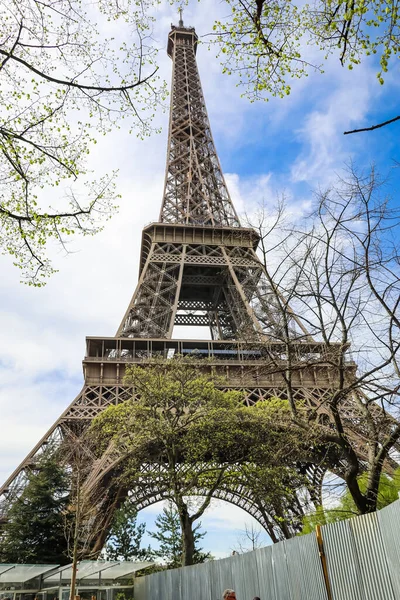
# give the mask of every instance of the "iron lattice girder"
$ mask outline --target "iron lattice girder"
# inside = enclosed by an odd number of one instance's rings
[[[209,313],[205,315],[189,313],[190,314],[177,314],[175,321],[175,325],[182,326],[210,327],[214,327],[218,325],[222,327],[231,327],[231,321],[227,315],[222,315],[221,318],[217,319],[214,313]]]
[[[205,300],[180,300],[178,304],[178,309],[186,311],[197,311],[195,310],[204,311],[211,311],[216,309],[215,303]]]
[[[241,226],[230,198],[224,179],[212,137],[195,57],[197,39],[193,29],[173,27],[169,37],[169,54],[173,61],[173,71],[167,163],[163,201],[160,216],[160,222],[235,226]]]
[[[240,507],[254,517],[267,531],[272,526],[277,538],[281,537],[281,530],[269,519],[269,514],[274,514],[273,506],[268,506],[249,489],[248,484],[240,475],[235,465],[226,467],[225,477],[220,486],[215,492],[213,497],[233,504]],[[134,505],[141,510],[155,503],[170,498],[170,490],[162,488],[158,482],[163,480],[163,469],[161,465],[147,464],[142,467],[138,482],[130,492],[130,497],[134,498]],[[320,469],[313,470],[311,464],[307,473],[311,481],[316,479],[317,475],[325,472]],[[193,470],[193,465],[189,466],[191,471],[195,470],[199,473],[212,469],[213,465],[200,464]],[[204,496],[208,493],[207,489],[199,487],[193,490],[192,496]],[[181,465],[179,471],[185,474],[185,465]],[[228,481],[231,476],[235,478],[235,483]]]
[[[164,244],[183,244],[196,246],[210,246],[251,249],[256,250],[259,242],[259,236],[254,229],[239,227],[230,227],[195,225],[187,225],[164,223],[152,223],[143,229],[140,265],[140,274],[145,266],[148,255],[153,243]]]
[[[119,329],[117,335],[124,336],[163,337],[171,339],[174,325],[209,325],[214,338],[230,339],[241,337],[250,339],[262,337],[263,331],[251,303],[257,292],[257,287],[264,270],[255,252],[258,241],[257,235],[251,230],[244,228],[226,228],[213,229],[202,227],[165,227],[160,223],[149,226],[143,237],[142,250],[142,267],[137,288]],[[194,317],[180,314],[182,303],[196,300],[200,295],[204,302],[211,304],[215,314],[211,316],[208,308],[198,308],[205,314]],[[193,290],[192,283],[203,290]],[[273,305],[268,308],[272,317]],[[271,321],[270,330],[274,329]]]

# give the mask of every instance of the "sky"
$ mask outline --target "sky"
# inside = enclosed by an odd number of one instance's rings
[[[146,224],[157,220],[162,199],[167,139],[168,114],[159,110],[154,121],[163,128],[161,133],[141,141],[122,128],[100,140],[90,156],[90,165],[97,176],[118,168],[119,211],[95,238],[78,238],[69,246],[70,254],[54,248],[54,263],[58,271],[43,289],[30,288],[19,283],[19,274],[7,256],[0,256],[0,331],[2,350],[0,361],[0,479],[4,481],[79,392],[83,381],[81,364],[85,349],[85,336],[111,336],[115,334],[137,282],[141,232]],[[216,55],[204,45],[197,50],[198,63],[214,139],[231,196],[239,213],[252,211],[261,200],[273,209],[278,197],[285,193],[292,208],[302,215],[310,208],[315,190],[328,187],[350,162],[365,170],[374,162],[383,175],[389,177],[388,191],[397,199],[400,177],[392,162],[400,159],[399,145],[400,123],[373,132],[344,136],[343,131],[391,118],[397,114],[400,82],[396,65],[389,74],[384,86],[379,86],[375,75],[377,68],[372,59],[351,71],[342,68],[337,60],[329,59],[323,75],[312,72],[308,78],[295,83],[290,97],[254,103],[242,98],[234,78],[223,75]],[[240,509],[217,501],[201,521],[208,533],[202,546],[217,557],[229,555],[246,524],[253,520]],[[184,12],[185,25],[194,25],[200,37],[212,29],[212,17],[223,14],[223,4],[210,0],[191,2]],[[161,4],[153,37],[160,48],[160,75],[170,82],[171,62],[164,51],[171,22],[177,23],[177,17],[169,6]],[[161,506],[155,504],[139,514],[151,530]]]

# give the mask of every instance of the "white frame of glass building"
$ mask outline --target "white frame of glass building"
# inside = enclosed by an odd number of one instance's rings
[[[0,600],[68,600],[70,593],[70,584],[72,572],[72,565],[59,566],[55,565],[0,564]],[[76,594],[83,600],[133,600],[134,576],[136,572],[154,565],[150,562],[116,561],[81,561],[78,565],[77,575]]]

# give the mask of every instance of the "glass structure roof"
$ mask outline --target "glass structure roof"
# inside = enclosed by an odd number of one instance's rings
[[[116,579],[123,578],[149,566],[154,564],[151,562],[133,562],[125,561],[114,565],[102,573],[102,579]]]
[[[36,578],[44,574],[57,568],[59,565],[48,565],[38,564],[34,565],[20,564],[0,564],[0,583],[23,583]]]
[[[72,564],[64,566],[38,564],[34,565],[14,564],[0,564],[0,583],[24,583],[42,576],[46,583],[53,582],[56,584],[61,581],[66,582],[70,581],[72,573]],[[112,561],[82,561],[78,563],[77,580],[78,583],[86,579],[91,579],[112,580],[121,579],[130,575],[153,564],[152,562]]]
[[[113,580],[126,577],[153,564],[152,562],[114,561],[82,561],[78,564],[77,579],[78,582],[83,582],[84,579],[97,579],[100,575],[102,580]],[[52,572],[44,578],[47,583],[52,582],[56,583],[60,581],[70,581],[72,573],[72,565],[67,565]]]

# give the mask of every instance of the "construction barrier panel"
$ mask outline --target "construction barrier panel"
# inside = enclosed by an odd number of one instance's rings
[[[135,582],[135,600],[220,600],[225,589],[230,588],[236,591],[237,600],[251,600],[257,595],[262,600],[400,600],[400,500],[380,511],[320,527],[317,532],[291,539],[247,553],[188,567],[170,570],[139,578]]]

